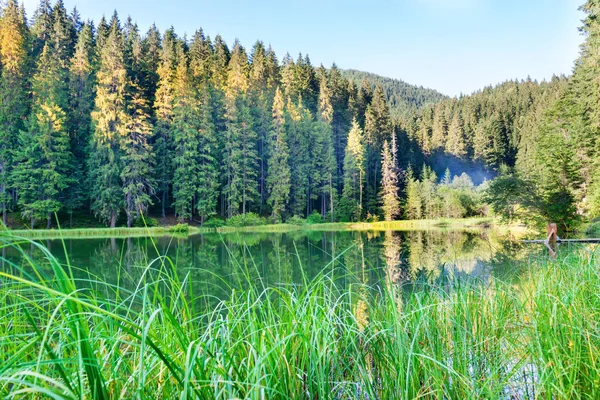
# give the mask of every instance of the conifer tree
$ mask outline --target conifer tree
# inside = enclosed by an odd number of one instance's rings
[[[41,0],[33,15],[33,24],[31,29],[31,33],[33,37],[33,57],[36,58],[40,55],[44,46],[51,36],[53,27],[52,8],[50,0]]]
[[[421,183],[420,187],[421,191],[421,198],[423,205],[423,217],[426,218],[431,219],[439,217],[440,209],[440,205],[437,199],[437,175],[429,166],[425,165],[422,171]]]
[[[354,112],[356,96],[356,87],[352,81],[347,81],[342,75],[336,64],[333,64],[329,71],[327,83],[331,93],[331,102],[333,111],[331,123],[333,148],[334,146],[335,168],[333,182],[333,186],[336,190],[334,194],[341,191],[343,180],[343,161],[345,148],[347,140],[347,132],[349,132],[351,121],[355,117]]]
[[[128,107],[129,116],[126,135],[123,139],[121,146],[121,160],[122,170],[120,174],[123,186],[124,206],[127,219],[127,226],[131,227],[134,221],[147,214],[148,207],[151,203],[151,197],[155,192],[155,185],[152,174],[153,160],[153,153],[149,142],[152,132],[152,125],[150,121],[149,108],[140,88],[134,85],[131,89],[133,96],[129,102]]]
[[[210,89],[210,81],[212,70],[213,53],[214,51],[210,38],[206,38],[201,28],[195,33],[190,46],[189,54],[190,60],[190,71],[193,80],[193,84],[197,87],[204,86]]]
[[[328,86],[327,76],[323,75],[321,79],[319,93],[319,111],[317,120],[314,126],[314,135],[312,153],[312,159],[314,164],[313,171],[314,175],[313,180],[313,184],[315,188],[314,193],[319,195],[321,207],[321,214],[324,218],[328,210],[328,202],[332,218],[334,218],[334,204],[335,190],[333,185],[334,181],[334,174],[336,170],[336,164],[333,141],[332,123],[334,115],[334,111],[332,103],[332,95]]]
[[[461,113],[458,111],[456,111],[453,118],[448,130],[447,140],[445,145],[446,149],[446,152],[460,158],[464,158],[467,154],[467,150],[464,135],[464,122]]]
[[[227,127],[225,90],[227,85],[228,64],[231,56],[230,51],[227,45],[220,35],[217,35],[213,42],[213,50],[210,65],[210,76],[211,98],[213,113],[213,120],[218,140],[219,153],[221,162],[220,186],[222,189],[220,195],[220,214],[224,217],[229,215],[229,209],[227,201],[227,189],[228,179],[227,168],[223,165],[223,161],[226,157]]]
[[[72,171],[73,178],[72,183],[67,190],[65,201],[65,206],[70,216],[70,225],[72,225],[72,215],[75,210],[81,207],[86,197],[86,169],[89,143],[91,136],[91,113],[94,107],[95,77],[93,66],[93,56],[94,52],[92,27],[88,24],[84,24],[79,33],[73,56],[70,62],[68,74],[69,108],[68,115],[69,119],[68,123],[70,135],[71,149],[74,159],[74,167]]]
[[[15,159],[14,181],[19,194],[19,202],[23,216],[31,219],[32,229],[36,219],[47,218],[47,229],[51,227],[53,215],[61,209],[61,193],[71,185],[73,162],[69,137],[67,130],[66,114],[64,110],[67,103],[65,75],[60,67],[60,60],[56,53],[56,47],[47,42],[42,50],[36,74],[33,79],[34,102],[26,130],[20,131],[19,144]]]
[[[267,185],[269,194],[268,203],[271,208],[271,215],[274,222],[278,222],[285,213],[289,203],[291,174],[289,164],[289,151],[287,143],[283,96],[281,90],[277,87],[274,99],[272,114],[272,120],[269,141],[269,152],[270,156],[269,160]]]
[[[172,135],[174,96],[174,88],[176,64],[176,44],[177,38],[172,30],[168,30],[164,35],[160,63],[157,72],[159,79],[156,93],[154,106],[156,115],[156,121],[153,134],[153,145],[155,153],[155,177],[157,184],[157,188],[160,195],[162,216],[166,217],[166,211],[169,195],[169,191],[173,175],[173,139]]]
[[[161,36],[157,27],[153,23],[142,40],[141,44],[140,75],[140,85],[144,92],[144,97],[151,106],[155,103],[155,98],[159,77],[157,72],[160,62],[162,42]],[[150,115],[154,115],[153,111]]]
[[[2,12],[0,19],[0,60],[2,64],[2,74],[0,78],[0,207],[3,223],[7,225],[7,212],[11,204],[14,193],[11,189],[9,179],[12,173],[13,165],[13,153],[17,146],[17,139],[20,131],[25,128],[23,124],[28,109],[27,98],[25,90],[26,86],[27,42],[28,33],[24,14],[15,0],[9,0]]]
[[[199,141],[198,152],[199,159],[198,182],[198,186],[196,194],[196,210],[200,218],[201,225],[210,217],[216,214],[217,205],[217,201],[219,193],[219,145],[211,113],[212,97],[208,86],[204,85],[198,89],[197,100],[199,117],[198,118]]]
[[[257,152],[259,159],[259,173],[258,173],[260,200],[259,205],[259,212],[262,213],[262,209],[267,197],[267,181],[268,153],[267,144],[271,122],[272,96],[272,89],[273,80],[270,74],[274,73],[274,68],[269,64],[273,61],[268,57],[267,52],[262,42],[258,41],[254,46],[250,57],[251,61],[249,77],[249,85],[250,87],[249,96],[254,124],[253,128],[257,135]]]
[[[96,30],[96,53],[98,60],[100,57],[100,52],[104,45],[110,33],[109,27],[104,16],[103,15],[100,21]]]
[[[313,128],[314,123],[310,111],[305,108],[301,100],[295,105],[289,97],[287,103],[287,126],[288,146],[290,150],[289,162],[291,173],[291,184],[290,207],[291,213],[295,216],[307,215],[310,213],[311,193],[311,186],[314,178],[313,169],[314,165],[311,159]]]
[[[152,135],[153,128],[150,115],[150,106],[141,85],[144,81],[144,67],[141,42],[137,27],[129,17],[125,29],[125,60],[128,71],[126,93],[127,109],[126,132],[121,141],[120,158],[122,187],[125,213],[127,218],[127,227],[131,227],[136,219],[140,219],[146,214],[151,201],[151,197],[155,192],[155,184],[152,174],[154,160],[151,146],[149,142]]]
[[[371,103],[367,108],[365,114],[365,126],[364,130],[367,147],[366,152],[366,164],[365,168],[366,188],[366,211],[374,214],[378,208],[378,183],[380,182],[381,170],[381,153],[383,141],[389,139],[392,134],[392,126],[388,107],[382,87],[379,84],[374,91]]]
[[[231,55],[227,45],[220,35],[216,35],[214,42],[214,46],[213,61],[211,67],[211,76],[214,85],[217,90],[224,92],[228,85],[228,66],[230,61]]]
[[[216,213],[219,194],[220,168],[219,164],[220,154],[220,146],[214,121],[215,104],[214,99],[215,90],[211,80],[211,73],[213,54],[213,49],[209,38],[205,38],[203,33],[200,29],[195,35],[190,48],[190,71],[195,97],[194,101],[197,103],[199,140],[198,147],[198,161],[199,165],[198,176],[198,185],[196,195],[196,210],[200,218],[201,225],[208,218]]]
[[[89,24],[85,24],[79,33],[74,55],[71,61],[69,71],[69,106],[71,117],[71,141],[74,155],[78,164],[81,165],[85,162],[86,151],[90,138],[91,112],[94,106],[94,100],[95,78],[93,68],[93,56],[94,52],[93,43],[93,35],[92,28]]]
[[[348,143],[346,148],[344,164],[344,185],[341,202],[340,211],[344,217],[356,221],[361,220],[363,209],[363,187],[365,171],[365,160],[366,156],[365,141],[362,130],[358,124],[358,120],[354,119],[348,137]]]
[[[248,76],[249,72],[248,58],[243,47],[237,41],[233,49],[228,69],[226,95],[227,125],[224,158],[224,165],[227,179],[224,189],[227,199],[227,212],[230,217],[240,212],[244,214],[250,210],[248,206],[258,200],[257,172],[258,164],[258,156],[256,150],[256,134],[253,128],[251,112],[247,95],[249,84]]]
[[[69,61],[73,53],[74,45],[73,38],[76,36],[75,29],[73,22],[69,16],[62,0],[57,0],[57,1],[52,9],[51,22],[52,20],[52,29],[50,37],[50,40],[54,49],[54,55],[60,62],[60,67],[63,69],[68,69]]]
[[[406,217],[410,220],[415,220],[422,219],[423,215],[423,204],[421,190],[421,183],[415,178],[411,167],[406,173],[406,203],[405,207]]]
[[[122,33],[117,23],[113,23],[108,36],[100,51],[100,63],[97,75],[97,88],[94,111],[92,112],[93,132],[89,164],[90,196],[94,213],[103,221],[107,222],[111,227],[115,227],[121,209],[123,205],[122,168],[121,150],[124,138],[128,135],[129,117],[126,102],[126,94],[128,83],[127,72],[125,64]]]
[[[177,68],[174,86],[174,95],[175,101],[173,112],[174,169],[173,187],[174,211],[182,223],[186,218],[192,219],[193,214],[193,200],[198,188],[198,174],[199,170],[198,159],[199,142],[198,117],[198,112],[193,93],[187,55],[184,52],[183,46],[179,44],[177,48]]]
[[[430,148],[431,151],[435,151],[439,149],[443,149],[448,135],[448,124],[446,118],[445,111],[443,103],[440,103],[435,107],[434,112],[433,123],[431,131]]]
[[[398,172],[390,146],[386,139],[383,144],[382,157],[382,170],[381,197],[383,213],[386,221],[391,221],[400,214],[399,186],[398,179]]]

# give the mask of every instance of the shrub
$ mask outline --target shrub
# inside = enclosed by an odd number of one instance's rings
[[[323,219],[322,215],[318,212],[317,211],[313,211],[308,217],[306,221],[307,224],[319,224],[323,223]]]
[[[301,217],[296,215],[286,220],[286,223],[293,225],[302,225],[306,224],[307,221]]]
[[[159,223],[158,219],[148,217],[144,219],[140,218],[134,221],[134,227],[158,227]]]
[[[178,224],[174,226],[169,227],[168,231],[171,233],[188,233],[189,231],[189,227],[187,223],[185,224]]]
[[[210,228],[217,228],[225,226],[225,221],[219,218],[211,218],[204,222],[203,227]]]
[[[245,213],[247,214],[242,214],[234,216],[227,220],[227,226],[236,227],[257,226],[269,224],[266,218],[262,217],[255,213]]]

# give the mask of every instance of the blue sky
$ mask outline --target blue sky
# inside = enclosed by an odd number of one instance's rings
[[[63,0],[68,9],[76,5],[84,19],[90,18],[96,21],[104,14],[109,17],[116,8],[123,21],[130,14],[144,32],[154,22],[163,31],[172,25],[180,35],[187,33],[189,37],[200,26],[212,38],[219,32],[230,45],[237,38],[249,49],[258,38],[272,45],[280,60],[287,51],[295,57],[300,52],[309,54],[314,65],[330,66],[334,61],[342,68],[359,69],[433,88],[449,95],[466,93],[512,78],[548,79],[554,74],[569,74],[583,39],[578,30],[583,15],[576,10],[585,0],[335,0],[243,0],[214,0],[208,1],[170,0]],[[28,16],[32,16],[38,0],[25,0]]]

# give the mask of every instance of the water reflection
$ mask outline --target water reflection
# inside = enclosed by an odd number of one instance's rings
[[[330,274],[341,288],[350,288],[353,283],[362,283],[370,287],[388,287],[405,285],[415,281],[437,282],[441,279],[459,279],[463,277],[475,277],[486,281],[492,274],[504,274],[509,267],[514,274],[514,260],[522,258],[532,251],[492,231],[478,231],[352,232],[310,232],[243,234],[214,234],[198,235],[187,238],[170,238],[84,239],[42,242],[62,262],[77,267],[75,275],[83,279],[91,278],[116,286],[134,289],[143,279],[150,279],[159,273],[172,274],[175,270],[177,280],[191,282],[196,296],[227,297],[233,288],[243,288],[251,282],[261,284],[266,287],[302,285],[321,274]],[[32,244],[25,252],[38,263],[43,263],[43,254]],[[19,262],[19,253],[9,249],[6,257]]]

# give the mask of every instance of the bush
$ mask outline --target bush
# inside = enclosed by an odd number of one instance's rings
[[[225,224],[226,224],[224,220],[217,218],[211,218],[204,222],[203,227],[210,228],[217,228],[225,226]]]
[[[185,224],[178,224],[174,226],[169,227],[168,231],[171,233],[188,233],[189,231],[189,227],[187,223]]]
[[[158,227],[159,223],[158,219],[154,218],[147,217],[143,219],[142,218],[136,219],[134,222],[134,227]]]
[[[307,221],[301,217],[296,215],[286,220],[286,223],[293,225],[303,225],[307,223]]]
[[[313,211],[308,217],[306,221],[307,224],[319,224],[323,223],[323,219],[322,215],[318,212],[317,211]]]
[[[236,227],[257,226],[264,225],[268,224],[268,220],[266,218],[262,217],[255,213],[245,213],[247,214],[242,214],[234,216],[227,220],[227,226]]]

